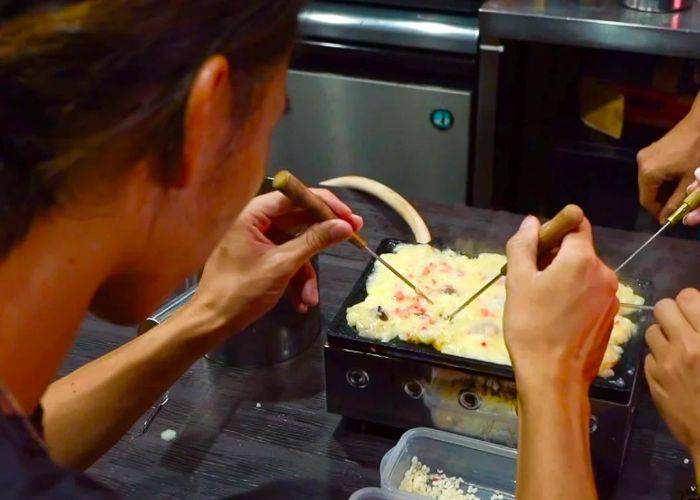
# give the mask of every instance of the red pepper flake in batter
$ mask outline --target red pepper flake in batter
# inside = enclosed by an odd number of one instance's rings
[[[481,314],[483,317],[487,317],[491,316],[491,315],[490,311],[486,308],[482,308],[481,310]]]
[[[395,293],[395,297],[397,301],[401,301],[405,300],[406,297],[405,294],[401,291],[400,290]]]

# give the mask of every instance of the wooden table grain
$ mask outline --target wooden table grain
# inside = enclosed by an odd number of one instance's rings
[[[378,485],[380,459],[394,444],[400,432],[345,421],[325,410],[321,336],[314,346],[295,360],[267,369],[235,369],[200,360],[189,369],[170,391],[170,400],[145,436],[136,435],[140,422],[111,450],[88,473],[129,498],[343,499],[362,487]],[[647,389],[643,386],[623,472],[614,499],[677,499],[692,484],[693,472],[685,450],[673,439],[655,410]],[[501,251],[509,235],[514,232],[522,216],[467,207],[418,203],[435,236],[469,251]],[[696,242],[663,238],[630,265],[627,274],[652,281],[656,298],[674,295],[683,287],[700,286],[700,247]],[[320,259],[321,313],[327,325],[367,263],[365,255],[348,244],[325,253]],[[109,351],[133,337],[136,330],[113,326],[88,318],[63,369],[65,373]],[[411,239],[408,229],[394,213],[369,197],[347,191],[339,192],[366,219],[363,233],[374,247],[385,237]],[[648,235],[598,228],[594,231],[600,254],[612,265],[621,261]],[[165,442],[159,435],[168,428],[178,432],[175,441]]]

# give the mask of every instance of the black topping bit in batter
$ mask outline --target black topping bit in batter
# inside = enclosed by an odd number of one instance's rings
[[[387,314],[380,305],[378,308],[377,306],[377,314],[380,320],[384,321],[388,321],[389,319],[388,315]]]
[[[446,285],[442,290],[443,293],[450,295],[452,295],[456,293],[456,289],[454,287],[450,285]]]

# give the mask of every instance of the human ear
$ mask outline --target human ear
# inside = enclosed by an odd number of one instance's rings
[[[175,182],[176,186],[182,188],[191,184],[208,169],[218,164],[220,156],[227,151],[233,138],[233,91],[231,82],[230,65],[223,55],[215,55],[206,60],[199,69],[190,88],[183,125],[183,140],[182,163],[179,175]]]

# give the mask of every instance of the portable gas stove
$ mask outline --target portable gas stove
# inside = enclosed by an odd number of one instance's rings
[[[375,264],[371,261],[328,328],[325,355],[327,402],[327,411],[352,418],[400,428],[429,426],[517,448],[517,397],[512,367],[444,354],[427,345],[410,344],[397,339],[387,343],[361,337],[346,322],[346,309],[366,299],[366,282]],[[643,332],[648,315],[636,313],[637,332],[626,345],[624,355],[615,368],[615,375],[609,379],[597,378],[590,391],[592,413],[590,428],[593,459],[599,491],[604,496],[612,489],[621,471],[631,427],[638,392],[640,365],[643,348]],[[637,291],[650,300],[650,285],[636,280],[624,280],[634,284]],[[384,240],[377,250],[379,254],[390,252],[402,241]]]

